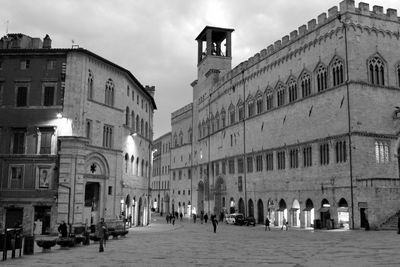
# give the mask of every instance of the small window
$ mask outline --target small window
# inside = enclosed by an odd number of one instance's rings
[[[301,82],[300,80],[301,86],[302,96],[303,98],[307,97],[311,95],[311,78],[309,74],[308,73],[304,73],[301,77]]]
[[[40,133],[40,154],[51,154],[51,151],[52,137],[54,133],[54,129],[50,128],[41,128],[39,129]]]
[[[278,89],[277,94],[277,106],[281,106],[285,104],[285,98],[286,96],[285,91],[285,87],[281,85]]]
[[[347,161],[347,154],[346,145],[346,141],[342,140],[344,141],[337,141],[335,146],[336,154],[336,163],[342,163]]]
[[[92,136],[92,120],[86,120],[86,138],[89,139],[89,143],[90,143]]]
[[[250,155],[250,157],[247,157],[247,171],[248,173],[252,173],[253,171],[253,159]]]
[[[130,88],[131,87],[127,86],[127,96],[131,95],[130,94]]]
[[[278,152],[277,152],[278,168],[278,170],[282,170],[285,169],[285,151],[280,151]]]
[[[296,147],[295,149],[291,149],[290,152],[290,168],[298,168],[298,150]]]
[[[25,166],[21,164],[17,164],[19,165],[10,165],[10,170],[9,174],[10,180],[10,188],[21,188],[23,187],[24,173],[24,168]]]
[[[257,155],[256,158],[256,170],[257,172],[261,172],[263,169],[263,164],[262,155]]]
[[[270,93],[266,96],[266,109],[269,110],[273,108],[273,95],[274,94]]]
[[[25,154],[25,143],[26,129],[15,129],[16,130],[13,130],[12,140],[13,138],[12,145],[12,153],[15,154]]]
[[[51,86],[46,86],[44,89],[44,100],[43,102],[44,106],[53,106],[55,103],[55,87]]]
[[[244,159],[240,158],[237,160],[238,168],[238,173],[243,173],[244,171],[243,160]]]
[[[375,141],[375,147],[376,163],[388,163],[390,159],[389,157],[390,145],[389,141],[388,141],[379,140]]]
[[[289,96],[289,103],[292,102],[296,101],[297,99],[297,85],[296,80],[295,82],[292,78],[292,80],[290,80],[288,84]]]
[[[113,142],[113,127],[108,125],[104,125],[103,128],[103,147],[110,148],[112,148]]]
[[[236,162],[232,159],[231,158],[228,162],[229,174],[234,174],[235,172],[235,168],[234,163]]]
[[[376,85],[385,85],[385,66],[383,61],[380,57],[376,56],[375,56],[368,61],[370,83]]]
[[[22,70],[29,69],[30,67],[30,60],[21,60],[20,65],[20,69]]]
[[[316,73],[317,85],[318,92],[320,92],[326,89],[327,89],[327,72],[326,67],[325,67],[322,65],[321,64],[318,68]]]
[[[23,107],[27,106],[28,100],[27,102],[28,92],[28,88],[25,86],[20,86],[22,87],[18,87],[17,90],[16,106],[19,107]]]
[[[268,171],[272,171],[273,169],[273,152],[270,152],[266,154],[266,170]]]
[[[323,165],[328,165],[329,163],[329,144],[327,143],[322,143],[324,144],[320,144],[320,164]]]
[[[108,186],[108,195],[112,195],[113,190],[112,186]]]
[[[303,148],[303,166],[306,167],[311,167],[312,165],[312,147],[310,146],[308,146]]]
[[[55,67],[55,60],[47,60],[47,67],[46,65],[47,70],[53,70]]]

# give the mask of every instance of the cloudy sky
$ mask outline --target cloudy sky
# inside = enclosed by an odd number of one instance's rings
[[[191,82],[197,79],[197,44],[194,40],[206,25],[235,29],[232,38],[233,53],[232,66],[234,67],[310,20],[327,11],[331,7],[339,4],[340,0],[188,0],[34,0],[1,0],[0,16],[1,35],[5,35],[7,27],[9,33],[17,32],[24,33],[33,37],[43,37],[48,33],[53,41],[53,47],[62,48],[71,47],[72,40],[80,46],[102,56],[131,71],[136,78],[144,85],[156,85],[156,94],[155,99],[158,109],[155,113],[154,124],[154,137],[157,138],[170,130],[170,116],[172,112],[192,101]],[[369,0],[371,10],[373,5],[383,6],[385,11],[389,8],[399,9],[400,16],[400,0]]]

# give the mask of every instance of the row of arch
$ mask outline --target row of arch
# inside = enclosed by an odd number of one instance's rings
[[[135,158],[132,154],[130,158],[128,153],[126,153],[124,157],[125,167],[125,173],[128,173],[129,171],[129,166],[131,167],[131,171],[132,175],[147,177],[149,172],[149,164],[147,160],[145,161],[143,158],[141,161],[139,157],[136,158],[136,162],[135,159]]]
[[[184,137],[182,130],[180,130],[179,135],[179,139],[177,133],[174,133],[173,139],[173,143],[175,147],[180,146],[184,144]],[[188,143],[192,143],[192,129],[191,126],[188,130],[187,135],[188,133],[188,140],[187,138]]]
[[[149,126],[147,120],[146,123],[142,117],[141,119],[137,113],[136,118],[134,110],[130,111],[129,107],[126,107],[125,116],[125,125],[130,128],[137,133],[147,138],[149,137]]]
[[[251,198],[249,199],[246,208],[243,198],[240,197],[237,204],[232,196],[229,202],[229,209],[225,209],[229,213],[234,213],[236,212],[245,214],[247,210],[247,215],[255,217],[259,224],[263,224],[267,216],[273,224],[277,226],[281,226],[285,218],[291,227],[313,227],[316,219],[315,215],[319,212],[318,216],[321,224],[321,228],[333,227],[331,219],[331,213],[333,210],[328,200],[324,198],[321,202],[320,206],[315,206],[313,201],[308,197],[302,206],[299,201],[295,198],[289,207],[284,199],[280,199],[279,203],[269,198],[265,206],[262,199],[257,199],[257,207]],[[349,227],[349,217],[348,204],[345,198],[341,198],[336,205],[337,207],[336,211],[338,212],[337,221],[339,227]],[[222,205],[225,206],[225,198],[222,198]]]

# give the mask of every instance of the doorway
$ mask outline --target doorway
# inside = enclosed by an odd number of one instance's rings
[[[35,234],[39,234],[42,235],[46,234],[50,234],[51,211],[51,207],[49,206],[35,206],[34,209],[34,230]]]
[[[6,221],[5,228],[14,228],[17,223],[21,225],[22,225],[23,221],[23,208],[7,208],[6,211]]]

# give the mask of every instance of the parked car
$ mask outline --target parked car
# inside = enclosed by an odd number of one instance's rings
[[[231,214],[226,214],[225,219],[225,221],[227,224],[242,225],[244,224],[244,218],[243,214],[238,213],[235,213]]]
[[[235,222],[234,220],[234,223],[236,225],[244,225],[244,215],[239,213],[234,213],[236,214],[233,214]]]
[[[247,217],[244,221],[244,224],[248,226],[251,225],[255,226],[256,224],[255,218],[252,216]]]
[[[235,219],[233,215],[234,214],[226,214],[225,217],[225,222],[228,224],[233,224],[235,223]]]

